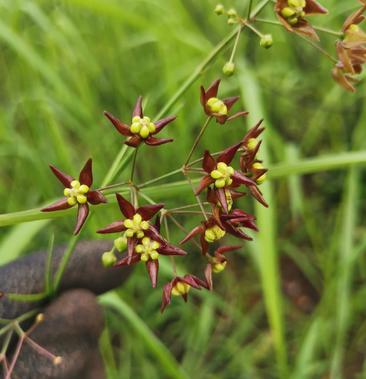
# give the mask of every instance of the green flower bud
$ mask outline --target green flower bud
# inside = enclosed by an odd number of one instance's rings
[[[232,9],[229,9],[227,13],[228,17],[236,17],[237,15],[237,13],[235,9],[234,8],[230,8]]]
[[[266,34],[264,35],[263,35],[260,41],[260,46],[267,49],[271,47],[273,44],[273,39],[271,34]]]
[[[223,73],[227,76],[232,76],[235,70],[235,64],[232,62],[226,62],[222,69]]]
[[[225,9],[223,5],[221,4],[217,4],[214,10],[214,12],[218,15],[222,15],[225,11]]]
[[[102,259],[102,263],[105,268],[111,267],[112,266],[116,263],[117,259],[118,258],[114,255],[113,251],[108,251],[104,253],[103,252]]]
[[[127,247],[127,239],[124,235],[123,237],[118,238],[115,240],[114,241],[114,245],[116,249],[120,252],[123,252]]]

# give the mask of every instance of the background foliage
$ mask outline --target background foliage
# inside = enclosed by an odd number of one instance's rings
[[[243,107],[251,112],[247,126],[241,121],[225,126],[211,125],[201,147],[208,146],[214,151],[234,142],[261,117],[265,117],[266,163],[271,169],[270,182],[264,187],[271,206],[269,210],[256,209],[261,232],[237,254],[217,281],[215,294],[203,293],[185,305],[177,300],[163,316],[158,311],[161,292],[152,290],[143,268],[139,267],[124,288],[101,299],[107,306],[108,326],[102,338],[101,345],[111,378],[193,378],[197,379],[272,378],[289,375],[293,378],[366,378],[364,366],[366,273],[364,212],[366,140],[365,86],[361,83],[357,94],[346,93],[333,82],[330,74],[331,62],[300,39],[275,26],[263,25],[262,31],[273,33],[275,44],[271,50],[261,50],[257,37],[248,30],[243,31],[236,57],[237,73],[222,84],[225,95],[241,94]],[[51,162],[67,172],[77,173],[87,158],[93,155],[96,182],[100,181],[120,149],[120,139],[101,113],[107,109],[126,121],[138,94],[144,94],[148,114],[156,114],[197,66],[231,30],[224,19],[213,15],[214,1],[166,0],[72,0],[58,1],[0,0],[0,6],[0,98],[0,213],[7,213],[47,204],[61,189],[46,167]],[[198,88],[221,75],[221,68],[231,53],[226,48],[171,110],[180,117],[164,133],[175,138],[175,143],[158,149],[144,149],[136,173],[140,182],[180,167],[204,119],[198,100]],[[74,220],[68,217],[50,222],[44,220],[1,229],[0,262],[4,263],[34,249],[45,248],[51,231],[56,231],[56,243],[69,239]],[[322,4],[331,10],[330,16],[314,18],[314,24],[340,29],[345,17],[358,6],[357,1],[322,0]],[[92,231],[114,220],[113,210],[96,213],[83,238],[97,238]],[[190,202],[189,191],[175,191],[166,199],[169,205]],[[334,54],[334,38],[322,34],[322,44]],[[247,1],[223,2],[245,13]],[[192,245],[191,270],[198,272],[197,259]],[[172,275],[167,266],[160,278],[161,283]],[[270,5],[263,14],[271,19],[273,13]],[[246,207],[251,210],[253,204],[246,199]],[[182,235],[175,231],[173,238],[178,240]],[[191,221],[183,220],[189,229]]]

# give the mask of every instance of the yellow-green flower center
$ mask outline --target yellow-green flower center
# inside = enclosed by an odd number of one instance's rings
[[[232,181],[231,177],[234,173],[234,169],[230,166],[223,162],[219,162],[217,165],[217,168],[210,173],[211,178],[215,179],[215,186],[218,188],[223,188],[223,187],[231,185],[233,180]]]
[[[84,184],[80,184],[79,180],[75,180],[71,182],[71,188],[65,188],[64,191],[64,196],[68,197],[67,198],[67,201],[70,206],[72,206],[78,203],[81,204],[85,204],[87,201],[86,193],[90,190],[88,186]]]
[[[212,243],[224,237],[226,233],[225,230],[221,229],[218,225],[214,225],[213,227],[206,229],[204,237],[207,242]]]
[[[172,289],[172,290],[171,294],[175,296],[180,296],[184,295],[188,293],[191,287],[189,284],[182,282],[178,282]]]
[[[306,0],[287,0],[288,6],[283,8],[281,11],[282,16],[285,18],[290,25],[295,25],[298,23],[299,19],[304,17],[306,14],[304,10],[306,6]]]
[[[145,262],[149,260],[149,259],[153,260],[157,260],[159,258],[159,254],[156,250],[160,248],[160,243],[156,241],[152,240],[148,237],[144,237],[141,242],[143,243],[137,245],[135,248],[136,253],[141,254],[141,261]]]
[[[227,115],[228,111],[227,107],[223,101],[217,98],[213,97],[207,101],[207,106],[212,113],[217,114],[221,116],[223,116]]]
[[[267,176],[266,173],[263,173],[257,180],[256,178],[256,182],[257,184],[261,184],[266,180]],[[252,167],[255,170],[260,170],[264,169],[264,167],[261,162],[257,162],[253,164]]]
[[[144,236],[144,231],[148,230],[149,228],[149,222],[147,221],[143,221],[142,217],[140,214],[136,213],[133,217],[132,219],[127,219],[124,221],[124,225],[127,229],[125,235],[129,238],[135,236],[138,238],[143,238]]]
[[[225,268],[227,264],[227,261],[222,261],[224,262],[214,262],[212,265],[212,270],[214,273],[218,273],[222,272]]]
[[[139,135],[143,138],[147,138],[148,136],[156,131],[156,127],[154,123],[152,122],[151,122],[150,118],[146,116],[142,118],[138,116],[134,116],[132,120],[132,123],[130,127],[130,131],[134,134],[138,134]]]
[[[254,151],[258,144],[258,142],[256,138],[250,138],[247,142],[246,146],[249,151]]]

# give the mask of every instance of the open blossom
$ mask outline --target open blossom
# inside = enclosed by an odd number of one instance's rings
[[[354,84],[357,83],[356,75],[360,74],[363,69],[362,65],[366,63],[366,33],[360,28],[359,24],[363,22],[365,18],[363,14],[366,9],[366,4],[365,0],[361,0],[363,6],[347,18],[343,25],[342,30],[344,34],[343,40],[337,41],[336,46],[338,61],[332,71],[333,78],[342,86],[347,90],[351,92],[355,92]]]
[[[200,241],[202,254],[206,254],[209,248],[209,244],[216,242],[224,238],[227,233],[238,238],[248,240],[252,240],[252,238],[243,231],[243,228],[247,228],[255,231],[259,231],[255,223],[255,217],[239,209],[235,209],[229,214],[222,213],[217,207],[214,211],[214,215],[207,220],[203,221],[202,223],[191,230],[179,244],[183,244],[190,240],[196,236],[200,236]]]
[[[186,302],[188,298],[188,294],[191,288],[198,289],[204,288],[208,289],[208,284],[203,280],[193,275],[189,274],[182,277],[178,276],[174,278],[168,283],[163,287],[163,291],[161,308],[161,312],[163,312],[167,306],[171,303],[171,296],[181,296],[184,300]]]
[[[225,253],[239,249],[243,246],[222,246],[216,249],[213,256],[208,256],[209,262],[206,267],[204,271],[206,282],[210,290],[213,288],[212,273],[217,274],[222,272],[226,267],[227,263],[227,259]]]
[[[136,247],[144,237],[148,237],[153,241],[160,238],[158,230],[154,226],[150,224],[150,221],[158,211],[164,207],[164,204],[145,205],[136,209],[132,204],[119,194],[116,194],[116,198],[121,212],[125,217],[125,219],[116,221],[109,225],[97,231],[97,233],[105,234],[125,232],[127,239],[128,258],[127,263],[131,264],[133,255],[136,251]]]
[[[204,110],[207,115],[215,117],[217,121],[221,124],[223,124],[234,119],[248,114],[248,112],[241,111],[234,114],[235,115],[229,116],[228,114],[232,107],[239,98],[239,96],[231,97],[222,100],[217,97],[220,80],[215,80],[206,91],[202,85],[201,88],[201,93],[200,100]]]
[[[90,190],[93,182],[92,167],[92,159],[89,159],[81,171],[78,180],[64,173],[54,166],[50,165],[51,170],[57,178],[64,186],[64,198],[42,209],[43,212],[46,212],[62,210],[70,208],[76,205],[78,206],[77,220],[74,232],[74,234],[78,234],[89,214],[89,204],[95,205],[107,202],[107,200],[101,192],[97,190]]]
[[[256,183],[235,169],[230,165],[237,151],[241,145],[241,142],[224,150],[216,159],[206,150],[203,157],[202,166],[206,174],[201,180],[199,185],[196,191],[196,195],[200,194],[205,189],[211,187],[225,212],[229,212],[230,198],[230,190],[239,187],[240,185],[251,186]]]
[[[328,10],[321,5],[321,4],[314,0],[277,0],[275,6],[275,11],[277,16],[280,21],[288,31],[300,33],[308,36],[314,39],[319,40],[318,36],[311,24],[307,21],[306,17],[310,15],[319,14],[326,14]]]
[[[155,137],[166,125],[175,120],[176,116],[169,116],[155,122],[154,122],[148,117],[144,115],[142,107],[142,97],[140,96],[137,101],[133,111],[131,124],[125,124],[108,112],[104,113],[121,135],[128,137],[124,143],[132,147],[137,147],[142,143],[152,146],[156,146],[174,141],[171,139],[160,139]]]
[[[153,288],[156,288],[159,266],[159,259],[160,255],[171,256],[183,256],[187,254],[185,251],[168,243],[161,235],[156,234],[152,237],[143,237],[135,246],[135,247],[130,260],[128,255],[124,257],[113,266],[117,267],[140,262],[144,262],[148,271]]]

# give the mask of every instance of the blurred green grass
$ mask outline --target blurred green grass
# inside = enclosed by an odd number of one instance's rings
[[[366,138],[365,88],[362,83],[356,95],[347,94],[332,81],[329,62],[301,40],[275,26],[261,25],[261,31],[273,33],[275,44],[271,50],[259,49],[257,38],[247,31],[243,32],[236,58],[239,73],[222,83],[223,94],[242,94],[244,108],[251,112],[248,125],[238,122],[223,127],[212,125],[200,146],[218,150],[243,136],[246,128],[265,116],[266,161],[274,168],[273,179],[265,190],[271,199],[271,210],[256,210],[261,232],[231,263],[217,281],[215,293],[192,297],[187,305],[176,301],[163,316],[158,311],[161,293],[150,289],[144,270],[141,266],[117,296],[111,295],[101,300],[114,310],[107,312],[108,328],[101,343],[111,378],[195,378],[199,379],[278,378],[287,374],[292,378],[366,378],[364,365],[365,317],[365,227],[363,221],[365,172],[353,162],[365,162]],[[165,1],[74,0],[56,1],[1,0],[0,5],[0,67],[1,79],[0,126],[0,176],[1,214],[36,207],[56,196],[60,188],[46,166],[51,163],[72,174],[77,172],[89,156],[93,156],[96,182],[100,182],[121,148],[121,140],[101,114],[105,109],[128,121],[136,96],[144,94],[147,114],[156,115],[196,67],[232,29],[213,13],[214,1],[173,0]],[[182,163],[204,119],[198,100],[198,86],[221,76],[221,68],[231,53],[226,48],[170,110],[180,116],[164,133],[177,141],[160,149],[144,149],[137,171],[138,180],[144,181],[174,169]],[[42,221],[1,229],[0,261],[47,246],[50,233],[55,232],[55,243],[67,241],[73,226],[73,216],[49,222]],[[357,1],[340,2],[327,0],[321,2],[331,10],[330,16],[314,18],[314,23],[339,29],[346,14],[357,7]],[[283,258],[289,257],[296,262],[305,280],[290,283],[296,296],[284,297],[280,287],[286,287]],[[95,238],[93,230],[110,222],[116,215],[113,209],[95,214],[83,236]],[[301,306],[309,291],[312,287],[321,300],[306,313]],[[186,203],[190,194],[177,192],[168,204]],[[334,39],[323,35],[322,44],[334,52]],[[224,1],[242,11],[246,9],[246,1]],[[360,152],[362,159],[348,160],[348,152]],[[160,281],[170,278],[169,266],[162,270]],[[315,159],[319,164],[304,166],[303,159]],[[192,257],[189,268],[198,270]],[[184,220],[188,229],[192,224],[191,220]],[[182,235],[174,233],[173,238],[178,240]],[[264,16],[272,17],[270,8]]]

